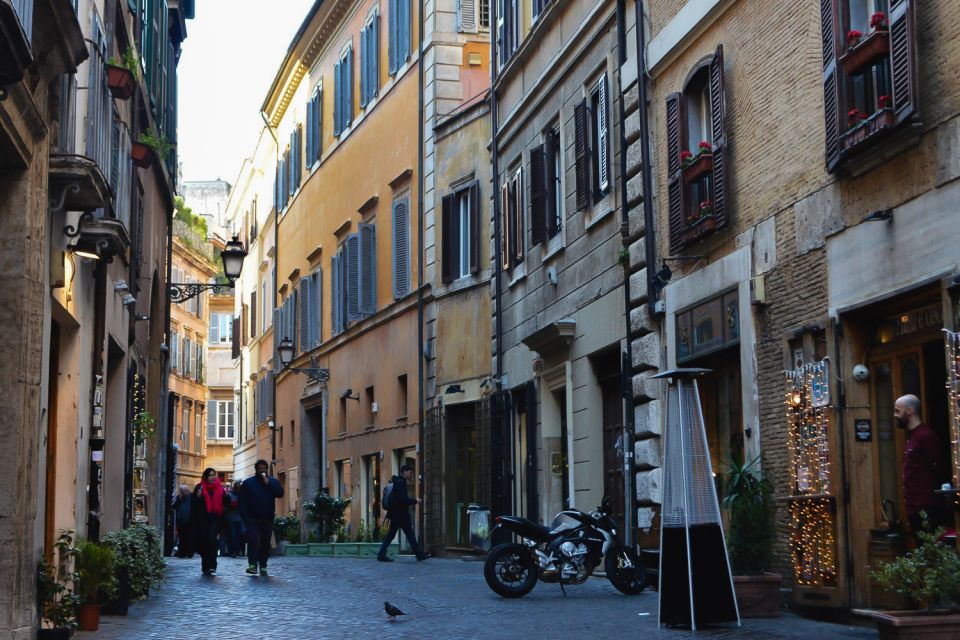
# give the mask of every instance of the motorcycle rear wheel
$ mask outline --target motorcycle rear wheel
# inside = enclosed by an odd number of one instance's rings
[[[507,598],[519,598],[530,592],[536,584],[538,577],[538,569],[528,549],[523,545],[514,543],[500,544],[490,551],[484,565],[484,577],[489,587],[500,596]]]
[[[611,550],[606,554],[604,567],[608,579],[617,590],[626,595],[635,595],[641,593],[646,586],[646,569],[642,561],[632,549]],[[625,566],[627,558],[631,566]]]

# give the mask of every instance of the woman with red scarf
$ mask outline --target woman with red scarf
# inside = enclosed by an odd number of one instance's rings
[[[207,575],[213,575],[217,568],[217,556],[219,545],[219,536],[222,529],[223,519],[227,497],[216,471],[212,468],[206,468],[203,473],[201,481],[194,489],[193,500],[193,508],[191,512],[190,522],[194,528],[195,541],[199,549],[202,560],[202,574]]]

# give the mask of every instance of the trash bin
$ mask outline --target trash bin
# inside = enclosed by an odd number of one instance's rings
[[[469,527],[470,543],[475,549],[483,551],[488,551],[490,547],[490,512],[488,508],[473,504],[467,506],[467,512],[469,520]]]

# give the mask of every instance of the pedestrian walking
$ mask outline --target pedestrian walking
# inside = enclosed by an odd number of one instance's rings
[[[212,468],[206,468],[203,473],[201,481],[195,488],[193,502],[193,508],[190,516],[197,545],[202,561],[202,574],[207,575],[212,575],[216,572],[219,538],[223,525],[223,518],[225,510],[226,495],[216,471]]]
[[[897,399],[894,406],[894,416],[897,427],[908,431],[903,458],[903,474],[902,487],[907,517],[911,530],[915,533],[923,529],[923,513],[926,513],[928,531],[948,521],[949,513],[946,505],[941,497],[934,493],[945,475],[945,467],[940,440],[934,430],[922,422],[920,402],[916,395],[908,394]]]
[[[410,498],[407,491],[407,483],[413,478],[414,472],[410,465],[403,465],[400,470],[400,476],[392,476],[387,504],[383,505],[387,510],[387,517],[390,521],[390,531],[384,539],[376,560],[383,562],[392,562],[393,560],[387,556],[387,551],[398,530],[402,530],[404,534],[408,539],[418,561],[423,561],[428,557],[419,547],[412,523],[410,512],[410,507],[420,503],[420,498]]]
[[[177,557],[184,558],[192,558],[194,553],[193,543],[192,528],[190,524],[190,517],[192,504],[192,495],[187,484],[181,484],[178,489],[178,493],[174,500],[173,504],[175,517],[175,525],[177,540]]]
[[[268,576],[267,565],[270,548],[270,542],[275,514],[275,500],[284,496],[283,487],[277,479],[268,475],[269,467],[267,461],[260,459],[255,464],[255,477],[247,478],[242,484],[239,506],[246,532],[248,551],[248,563],[247,574],[256,575],[258,571],[261,576]]]
[[[244,527],[239,508],[239,498],[241,490],[241,483],[237,480],[227,492],[227,506],[224,517],[224,530],[221,539],[221,556],[235,557],[242,555],[244,544]]]

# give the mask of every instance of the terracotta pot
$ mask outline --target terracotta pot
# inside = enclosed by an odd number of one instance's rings
[[[780,590],[783,576],[767,573],[762,575],[752,576],[734,576],[733,579],[738,607],[741,618],[766,618],[779,616],[782,600]]]
[[[78,629],[82,631],[97,631],[99,628],[100,612],[100,604],[81,604],[78,609]]]
[[[107,64],[107,84],[112,96],[122,100],[127,100],[132,96],[135,88],[135,79],[133,73],[125,67],[109,64]]]
[[[135,165],[141,168],[148,168],[152,163],[154,156],[153,150],[145,144],[138,142],[133,142],[131,146],[131,157]]]
[[[954,611],[887,611],[885,612],[874,612],[872,616],[877,625],[880,640],[894,640],[902,638],[938,640],[960,640],[960,612]]]
[[[849,76],[864,70],[882,56],[889,54],[889,33],[885,30],[872,32],[862,39],[858,44],[851,48],[839,59],[845,73]]]

